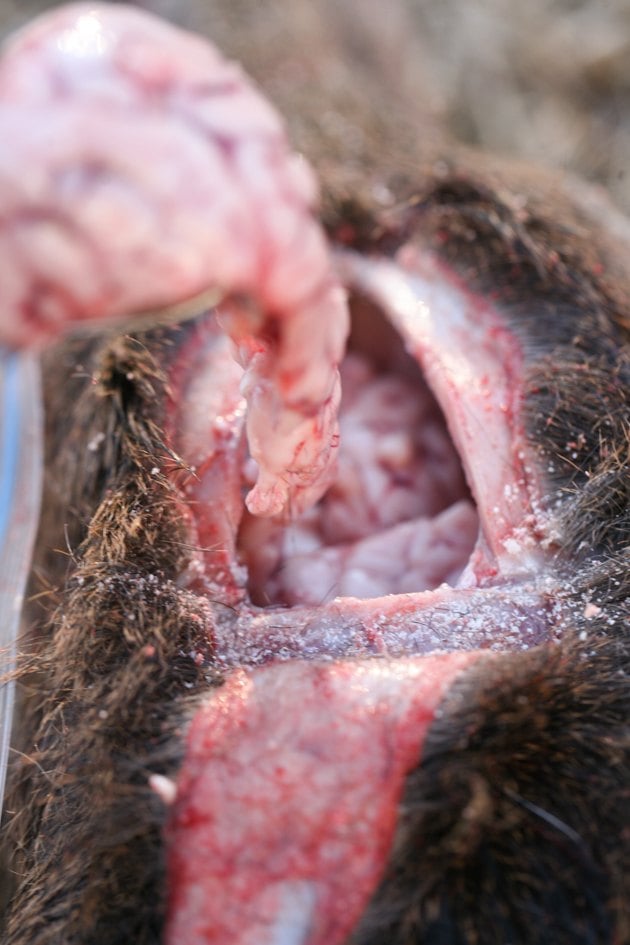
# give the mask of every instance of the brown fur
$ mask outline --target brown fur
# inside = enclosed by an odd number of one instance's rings
[[[354,942],[439,945],[525,943],[529,945],[628,942],[630,881],[628,753],[630,749],[627,722],[630,697],[626,680],[620,679],[620,666],[628,663],[628,642],[606,640],[607,626],[586,652],[575,649],[540,650],[521,659],[509,659],[491,675],[471,681],[451,695],[445,718],[434,725],[420,768],[409,779],[402,805],[397,847],[390,868]]]
[[[7,831],[12,846],[11,868],[17,888],[4,941],[44,943],[158,942],[163,900],[160,831],[165,808],[147,787],[148,773],[174,773],[182,752],[181,727],[200,691],[216,684],[219,676],[211,665],[205,613],[194,597],[179,590],[174,582],[186,559],[186,542],[175,494],[165,478],[155,476],[153,467],[175,461],[164,452],[154,414],[165,393],[163,377],[145,343],[123,337],[84,359],[83,375],[95,370],[98,382],[85,378],[73,412],[51,430],[49,463],[60,478],[52,478],[46,506],[48,524],[57,520],[56,541],[39,541],[44,560],[63,537],[62,523],[75,518],[67,533],[80,542],[69,562],[67,582],[49,622],[45,619],[31,631],[25,665],[35,668],[22,699],[22,752],[14,759]],[[108,431],[97,452],[88,447],[95,434]],[[49,389],[54,397],[61,373],[53,369]],[[65,364],[58,351],[50,363]],[[46,564],[40,559],[34,566],[37,575]],[[203,662],[195,661],[190,653],[203,653]]]
[[[617,238],[608,237],[609,211],[591,207],[577,183],[452,149],[416,119],[412,81],[391,106],[395,77],[371,72],[360,49],[346,57],[349,28],[320,33],[294,82],[287,83],[286,31],[313,28],[305,5],[302,25],[282,20],[286,4],[270,3],[266,19],[256,5],[241,2],[211,6],[215,36],[248,63],[288,114],[293,136],[316,164],[324,182],[325,220],[332,235],[352,245],[389,251],[410,237],[435,246],[475,290],[494,293],[528,348],[526,423],[543,468],[554,466],[552,503],[558,503],[559,526],[556,567],[580,613],[588,599],[601,608],[599,618],[562,627],[561,643],[502,659],[491,675],[469,674],[450,695],[430,735],[420,767],[408,780],[391,866],[353,941],[361,945],[580,945],[630,942],[630,787],[628,603],[630,596],[629,540],[630,288]],[[176,579],[188,560],[179,496],[168,478],[151,471],[180,464],[162,442],[165,372],[177,333],[157,330],[142,336],[67,343],[46,358],[47,486],[28,616],[18,751],[14,754],[4,844],[13,896],[3,939],[8,945],[157,945],[161,940],[164,888],[161,837],[165,808],[146,786],[148,772],[174,773],[181,759],[183,730],[201,695],[220,682],[213,666],[206,612],[195,598],[177,588]],[[374,192],[375,182],[392,190],[396,206],[382,206]],[[319,121],[326,95],[329,123]],[[189,656],[193,649],[205,656],[201,666]],[[97,451],[89,446],[99,434],[106,434]]]
[[[524,341],[527,353],[526,418],[531,442],[555,489],[550,496],[560,523],[556,567],[566,580],[565,599],[574,601],[579,616],[562,630],[560,643],[520,656],[505,656],[494,671],[470,675],[449,695],[441,720],[434,725],[419,768],[410,778],[402,803],[397,842],[388,871],[353,941],[360,945],[478,945],[630,942],[630,637],[630,367],[627,280],[605,233],[577,207],[568,206],[556,191],[547,203],[546,182],[538,177],[535,191],[524,189],[517,170],[509,187],[471,169],[445,175],[414,202],[407,234],[432,244],[475,290],[492,293]],[[596,620],[583,617],[586,601],[602,609]]]

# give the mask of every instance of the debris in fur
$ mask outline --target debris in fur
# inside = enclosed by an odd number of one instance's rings
[[[322,165],[327,223],[340,241],[365,251],[390,251],[409,237],[431,245],[479,291],[493,293],[526,343],[529,369],[526,408],[529,439],[554,485],[548,501],[555,522],[554,569],[570,611],[557,606],[558,638],[548,646],[498,659],[492,672],[470,673],[451,691],[437,715],[419,765],[407,780],[391,862],[353,940],[358,945],[577,945],[630,943],[630,747],[626,722],[630,715],[628,453],[630,306],[623,245],[606,234],[606,219],[591,213],[573,183],[447,150],[445,161],[419,166],[423,143],[408,102],[367,122],[353,164],[341,145],[329,152],[330,127],[320,130],[321,88],[300,91],[294,120]],[[189,723],[201,700],[221,685],[207,608],[178,582],[192,556],[176,473],[191,474],[164,441],[164,406],[171,395],[166,379],[175,341],[167,330],[142,335],[69,342],[46,356],[47,478],[43,520],[32,579],[23,649],[20,714],[3,835],[5,922],[2,939],[9,945],[157,945],[162,942],[166,892],[163,835]],[[392,197],[384,203],[374,191],[375,180]],[[397,135],[398,108],[407,117]],[[344,109],[336,97],[332,117]],[[355,113],[344,127],[361,124]],[[359,83],[349,82],[354,102]]]
[[[171,486],[150,474],[154,465],[177,462],[165,455],[155,418],[156,395],[164,397],[164,381],[145,340],[122,339],[92,356],[84,351],[83,361],[92,367],[74,409],[73,423],[64,426],[69,442],[54,442],[62,427],[56,427],[49,438],[50,466],[63,470],[64,495],[76,497],[69,507],[51,495],[47,507],[49,521],[65,521],[69,513],[79,518],[70,523],[72,558],[66,559],[66,584],[51,614],[40,614],[23,643],[25,651],[21,699],[21,733],[12,767],[4,847],[12,867],[5,877],[15,886],[4,941],[54,943],[158,942],[164,883],[160,836],[166,808],[148,780],[153,775],[163,787],[176,770],[181,756],[181,733],[194,699],[221,681],[212,661],[211,633],[195,598],[177,587],[175,580],[186,559],[186,541]],[[86,450],[94,428],[109,430],[102,452],[107,464],[77,462],[77,439]],[[52,531],[40,547],[45,559],[57,544]],[[45,565],[35,562],[34,581]],[[33,613],[41,611],[41,601],[33,601]],[[63,353],[52,360],[63,365]],[[53,377],[50,392],[60,381]]]

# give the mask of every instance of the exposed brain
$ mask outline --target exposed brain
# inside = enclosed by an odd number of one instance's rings
[[[630,942],[628,603],[630,329],[627,224],[600,194],[569,178],[494,164],[469,154],[422,165],[422,129],[380,150],[366,168],[332,170],[312,147],[322,195],[306,157],[292,152],[282,121],[252,81],[206,41],[123,5],[64,6],[29,26],[7,45],[0,67],[0,170],[0,340],[5,347],[41,349],[45,383],[46,469],[43,512],[21,642],[21,685],[4,823],[5,941],[11,945],[162,943],[166,945],[449,945]]]

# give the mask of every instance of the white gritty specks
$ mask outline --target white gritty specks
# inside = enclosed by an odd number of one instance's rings
[[[105,439],[105,433],[99,432],[88,442],[87,449],[91,452],[96,452],[104,441]]]
[[[270,892],[279,899],[278,919],[273,926],[268,941],[268,945],[305,945],[311,933],[312,918],[316,902],[316,893],[314,884],[306,882],[283,883],[280,887],[271,887]]]
[[[504,541],[504,547],[507,553],[515,556],[519,554],[522,549],[520,544],[517,539],[510,537]]]
[[[602,609],[594,603],[590,602],[584,606],[583,616],[587,619],[591,619],[598,616],[602,613]]]
[[[173,804],[176,798],[177,792],[177,785],[173,780],[165,776],[158,774],[151,774],[148,779],[149,786],[154,793],[158,795],[165,805],[169,806]]]

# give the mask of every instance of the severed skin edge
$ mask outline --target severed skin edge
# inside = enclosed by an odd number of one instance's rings
[[[453,152],[451,160],[421,167],[421,128],[377,148],[362,172],[320,160],[323,230],[318,222],[317,188],[305,158],[293,156],[277,114],[241,71],[204,41],[123,5],[77,5],[44,16],[7,44],[0,69],[0,123],[13,147],[1,151],[3,345],[42,351],[47,436],[43,508],[20,647],[22,676],[3,825],[4,940],[11,945],[142,943],[268,945],[622,943],[630,941],[630,761],[628,739],[628,430],[630,389],[627,226],[600,194],[574,181]],[[161,324],[160,312],[177,308],[188,318]],[[67,334],[87,322],[93,334]]]

